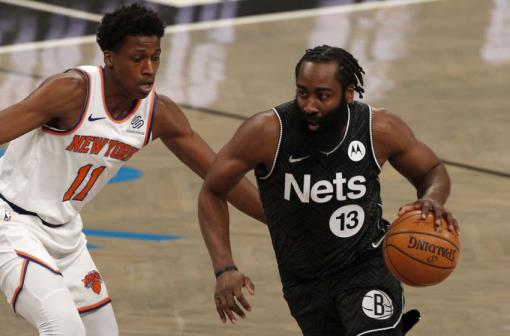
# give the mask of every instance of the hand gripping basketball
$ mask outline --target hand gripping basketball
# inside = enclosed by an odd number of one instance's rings
[[[452,272],[456,266],[460,255],[460,242],[458,233],[446,229],[446,221],[441,217],[441,230],[434,230],[434,215],[430,212],[423,220],[421,210],[414,210],[406,213],[396,219],[389,228],[383,242],[383,254],[386,265],[392,274],[398,279],[408,285],[416,287],[434,285],[446,279]]]

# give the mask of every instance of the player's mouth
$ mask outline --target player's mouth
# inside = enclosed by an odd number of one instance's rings
[[[314,132],[318,130],[320,126],[318,125],[320,124],[312,120],[307,120],[307,126],[309,131]]]
[[[153,88],[153,84],[152,82],[150,83],[146,83],[139,85],[140,89],[147,95],[152,89]]]

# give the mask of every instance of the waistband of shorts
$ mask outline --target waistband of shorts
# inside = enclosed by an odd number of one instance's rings
[[[20,207],[6,199],[1,193],[0,195],[0,199],[1,199],[9,205],[13,211],[21,215],[27,215],[34,216],[40,219],[43,225],[54,228],[57,228],[62,226],[66,224],[52,224],[47,222],[40,217],[37,213],[26,210]]]
[[[310,284],[319,281],[329,281],[329,280],[342,278],[346,274],[354,274],[364,269],[367,263],[384,263],[382,253],[382,244],[376,248],[372,248],[360,251],[352,262],[338,269],[336,269],[314,277],[304,277],[291,272],[280,266],[278,266],[280,277],[284,291],[297,285]]]

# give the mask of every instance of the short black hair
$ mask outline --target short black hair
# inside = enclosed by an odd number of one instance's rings
[[[362,99],[364,91],[363,84],[363,77],[364,71],[354,56],[342,48],[329,46],[330,45],[322,45],[307,50],[297,64],[295,70],[295,78],[297,79],[300,69],[302,63],[306,61],[314,63],[325,63],[336,62],[337,66],[336,77],[343,89],[347,89],[351,84]]]
[[[162,37],[164,34],[164,24],[156,12],[149,9],[138,3],[135,3],[129,6],[124,6],[110,13],[105,14],[102,19],[100,24],[97,29],[97,41],[102,51],[108,50],[117,51],[120,47],[123,41],[126,36],[155,36]]]

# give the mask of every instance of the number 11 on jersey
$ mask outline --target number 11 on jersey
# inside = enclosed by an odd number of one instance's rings
[[[71,199],[79,201],[83,201],[86,196],[97,180],[106,168],[105,166],[101,166],[96,168],[91,172],[90,177],[84,188],[80,192],[76,193],[78,188],[83,182],[88,175],[92,167],[92,163],[87,165],[83,166],[78,170],[77,175],[75,179],[63,197],[63,201],[67,201]]]

